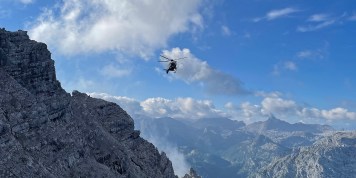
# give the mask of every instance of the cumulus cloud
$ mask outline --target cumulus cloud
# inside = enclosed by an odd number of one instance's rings
[[[174,77],[177,79],[183,80],[187,83],[197,83],[201,85],[207,92],[211,94],[226,95],[239,95],[250,94],[243,86],[241,81],[237,78],[233,76],[212,68],[207,62],[197,58],[191,53],[189,49],[174,48],[170,51],[167,50],[163,51],[163,55],[174,59],[182,57],[188,57],[185,59],[183,59],[178,62],[178,69]]]
[[[156,98],[149,98],[142,101],[138,101],[132,98],[125,97],[119,96],[114,96],[104,93],[88,93],[91,97],[100,98],[109,101],[117,103],[131,115],[142,115],[154,118],[165,117],[192,119],[197,119],[209,117],[226,117],[227,115],[223,111],[216,109],[212,101],[208,100],[198,100],[191,98],[177,98],[173,100],[158,97]]]
[[[261,120],[265,120],[265,118],[271,116],[269,115],[274,115],[279,118],[291,121],[291,117],[295,117],[299,109],[299,107],[295,101],[291,100],[287,100],[282,98],[278,95],[272,94],[268,94],[263,97],[262,101],[258,104],[253,104],[249,102],[243,102],[238,106],[231,103],[226,104],[225,107],[227,109],[227,113],[234,119],[241,120],[245,121],[246,123],[250,123]]]
[[[216,117],[217,118],[223,117],[235,120],[242,120],[246,123],[251,123],[257,121],[264,120],[271,115],[273,115],[280,119],[282,119],[292,123],[296,122],[313,123],[336,123],[346,121],[356,121],[356,112],[349,111],[345,108],[339,107],[328,109],[322,109],[311,107],[306,107],[290,99],[285,99],[280,92],[259,92],[256,96],[262,97],[259,103],[255,104],[254,103],[245,101],[237,105],[232,102],[226,103],[224,108],[220,109],[216,108],[213,102],[208,100],[198,100],[191,98],[177,98],[173,100],[162,98],[149,98],[141,101],[131,98],[119,96],[114,96],[103,93],[88,93],[90,96],[107,100],[118,104],[134,118],[138,118],[142,116],[153,118],[169,117],[177,119],[195,119]]]
[[[166,46],[167,40],[172,36],[179,33],[186,32],[194,28],[203,28],[203,19],[198,11],[202,0],[182,0],[162,1],[158,0],[140,1],[122,0],[118,1],[114,0],[99,1],[95,0],[63,0],[59,5],[45,10],[30,27],[29,34],[32,39],[44,42],[57,48],[60,53],[67,54],[73,54],[93,52],[102,52],[111,50],[139,55],[146,58],[152,54],[154,50]]]
[[[292,100],[287,100],[277,97],[267,97],[262,100],[261,105],[262,107],[261,112],[268,115],[276,113],[286,115],[293,113],[295,113],[295,112],[298,107],[296,103]]]
[[[328,110],[322,110],[314,108],[303,108],[299,113],[299,115],[304,117],[311,118],[323,118],[329,120],[346,120],[344,119],[351,120],[356,120],[356,114],[355,112],[351,112],[344,108],[339,107]]]
[[[117,103],[133,117],[144,116],[154,118],[169,117],[177,119],[191,119],[210,118],[214,117],[218,118],[222,117],[237,120],[242,120],[247,123],[251,123],[257,121],[264,120],[272,114],[278,118],[286,120],[290,122],[297,122],[302,121],[306,123],[313,123],[317,120],[330,123],[347,120],[356,120],[356,112],[352,112],[345,108],[339,107],[328,109],[321,109],[313,107],[306,107],[293,100],[284,98],[281,92],[265,92],[261,91],[256,93],[256,97],[261,97],[261,100],[256,104],[246,101],[239,104],[238,105],[232,102],[229,102],[225,104],[224,108],[220,109],[216,108],[213,102],[209,100],[198,100],[191,98],[177,98],[173,100],[162,98],[150,98],[140,101],[131,98],[119,96],[114,96],[103,93],[88,93],[90,96]]]
[[[286,8],[273,10],[269,11],[266,15],[262,17],[258,17],[253,19],[254,22],[258,22],[265,19],[270,20],[268,21],[274,20],[280,18],[286,17],[291,14],[294,13],[298,12],[299,10],[295,8],[289,7]]]
[[[266,116],[262,111],[262,109],[260,105],[249,103],[251,102],[244,102],[239,105],[235,105],[235,104],[231,102],[227,102],[229,103],[226,103],[224,107],[225,107],[227,113],[231,119],[236,120],[243,120],[244,122],[249,124],[250,123],[255,122],[253,121],[263,120],[267,117]]]
[[[261,91],[258,95],[262,97],[261,103],[257,104],[252,104],[249,102],[244,102],[237,106],[231,103],[227,103],[225,106],[229,115],[234,119],[244,120],[247,124],[258,120],[262,120],[271,115],[274,115],[278,118],[286,120],[290,122],[297,121],[301,121],[309,123],[313,123],[312,120],[316,119],[320,119],[325,122],[330,122],[344,120],[356,120],[356,112],[352,112],[344,108],[338,107],[327,110],[328,109],[320,109],[312,107],[306,107],[300,104],[293,100],[283,98],[281,93],[277,92],[267,93]]]
[[[151,117],[164,117],[181,118],[196,119],[210,117],[222,117],[226,116],[225,113],[215,108],[213,102],[208,100],[196,100],[192,98],[178,98],[174,100],[171,100],[163,98],[150,98],[141,102],[141,105],[145,114]]]

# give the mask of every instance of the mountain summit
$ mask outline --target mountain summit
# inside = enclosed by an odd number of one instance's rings
[[[267,120],[263,121],[259,121],[246,126],[246,129],[252,132],[264,132],[274,130],[272,131],[276,131],[297,132],[298,131],[316,133],[314,132],[320,133],[333,130],[334,129],[330,126],[326,125],[312,124],[307,124],[299,123],[291,124],[285,121],[278,119],[274,116],[272,114]]]
[[[164,178],[175,178],[171,162],[164,153],[159,154],[155,146],[140,137],[140,132],[135,130],[133,119],[119,106],[113,103],[91,97],[76,91],[71,95],[65,92],[56,78],[54,63],[48,50],[46,44],[30,40],[26,31],[9,32],[4,29],[0,29],[0,158],[0,177],[97,177]]]

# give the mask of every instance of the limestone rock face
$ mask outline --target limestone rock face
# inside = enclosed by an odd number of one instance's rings
[[[75,91],[71,95],[65,92],[56,78],[54,64],[46,45],[29,39],[26,31],[9,32],[4,29],[0,29],[0,177],[119,177],[142,178],[171,178],[175,177],[171,162],[164,153],[160,154],[153,145],[140,137],[140,132],[135,130],[133,119],[118,105],[98,99],[94,99],[85,94]]]
[[[324,178],[347,177],[355,177],[356,173],[356,132],[336,132],[317,141],[310,147],[302,147],[286,157],[274,160],[268,165],[262,169],[255,175],[252,177],[259,177],[264,178],[269,177],[273,178],[282,177],[303,177]]]
[[[184,174],[186,175],[182,178],[202,178],[201,175],[200,177],[192,167],[189,172],[189,174]]]

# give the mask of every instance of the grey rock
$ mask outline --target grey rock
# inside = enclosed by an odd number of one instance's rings
[[[65,92],[60,83],[56,78],[54,62],[51,58],[51,54],[44,43],[39,43],[29,39],[26,31],[9,32],[4,29],[0,29],[0,177],[119,177],[142,178],[171,178],[175,177],[171,163],[164,153],[159,153],[155,146],[140,137],[140,132],[134,129],[134,121],[121,107],[114,103],[92,98],[85,94],[75,91],[71,95]]]
[[[200,177],[192,167],[187,175],[186,173],[185,176],[182,178],[202,178],[201,175]]]
[[[251,177],[259,177],[264,178],[273,177],[308,177],[323,178],[346,177],[355,177],[356,173],[356,132],[335,132],[337,133],[332,133],[317,141],[312,146],[306,147],[302,147],[296,150],[291,154],[282,158],[274,160],[268,165],[262,169],[255,175]]]

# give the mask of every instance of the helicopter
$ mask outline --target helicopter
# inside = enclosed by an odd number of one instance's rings
[[[164,69],[168,75],[169,71],[173,71],[175,74],[177,70],[177,60],[187,58],[185,57],[174,59],[166,57],[166,56],[161,55],[159,56],[163,58],[166,60],[161,60],[157,62],[169,62],[168,68],[166,69]]]

